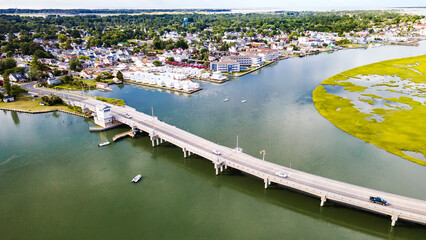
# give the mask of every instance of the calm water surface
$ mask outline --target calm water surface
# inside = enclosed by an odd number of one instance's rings
[[[215,177],[213,165],[207,160],[194,156],[184,159],[182,149],[166,144],[152,148],[148,136],[141,135],[134,139],[126,139],[99,149],[97,143],[111,139],[114,135],[128,129],[124,127],[100,133],[90,133],[87,128],[93,125],[92,121],[61,113],[34,115],[0,111],[0,239],[181,239],[365,239],[418,239],[426,237],[426,227],[398,221],[396,228],[390,228],[390,217],[381,216],[329,203],[321,208],[318,199],[274,186],[265,191],[262,181],[231,170]],[[155,114],[164,121],[223,145],[234,147],[238,134],[240,146],[247,153],[260,158],[259,150],[266,149],[266,160],[319,175],[363,186],[426,200],[426,168],[410,162],[344,133],[318,114],[312,102],[311,92],[323,80],[342,71],[366,64],[388,59],[426,54],[426,43],[417,48],[391,46],[378,48],[350,50],[298,59],[290,59],[276,63],[257,72],[220,85],[203,82],[203,90],[190,96],[180,95],[134,86],[115,87],[112,93],[92,92],[92,94],[125,99],[127,104],[149,114],[153,105]],[[139,184],[131,184],[129,180],[140,172],[145,176]],[[223,102],[226,97],[231,100]]]

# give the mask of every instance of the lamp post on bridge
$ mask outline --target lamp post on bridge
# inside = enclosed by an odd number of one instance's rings
[[[260,153],[261,154],[263,154],[263,157],[262,158],[264,162],[265,160],[266,151],[265,150],[261,150]]]

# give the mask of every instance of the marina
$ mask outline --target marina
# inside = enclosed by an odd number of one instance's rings
[[[148,72],[139,71],[135,72],[127,72],[124,74],[126,81],[124,82],[138,84],[151,87],[163,89],[190,94],[198,91],[203,90],[202,89],[199,83],[187,80],[185,75],[177,73],[166,73],[168,72],[157,74],[152,73]]]

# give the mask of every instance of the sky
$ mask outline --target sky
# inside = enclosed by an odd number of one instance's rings
[[[0,8],[27,8],[31,9],[50,8],[71,9],[69,8],[92,9],[171,9],[194,8],[209,8],[218,9],[222,8],[243,9],[269,9],[292,10],[336,10],[375,9],[382,9],[391,7],[426,6],[426,0],[230,0],[139,0],[73,0],[69,1],[59,0],[0,0]]]

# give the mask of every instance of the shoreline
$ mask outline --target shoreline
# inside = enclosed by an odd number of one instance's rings
[[[55,112],[61,112],[77,116],[85,118],[92,118],[86,115],[74,112],[61,109],[56,109],[37,111],[32,111],[20,109],[10,108],[6,108],[0,107],[0,110],[7,111],[23,113],[34,114],[41,114]]]
[[[129,84],[133,84],[145,86],[154,88],[168,90],[174,92],[178,92],[182,93],[191,94],[199,91],[203,89],[200,87],[196,89],[189,91],[188,91],[181,89],[170,88],[156,85],[139,82],[137,82],[129,80],[124,80],[125,83]]]

